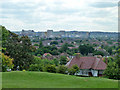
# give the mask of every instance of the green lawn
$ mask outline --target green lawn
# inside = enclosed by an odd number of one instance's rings
[[[118,86],[118,81],[116,80],[112,80],[104,78],[92,77],[81,77],[66,75],[56,73],[55,75],[55,73],[39,72],[5,72],[3,73],[2,74],[2,87],[5,88],[117,88]]]

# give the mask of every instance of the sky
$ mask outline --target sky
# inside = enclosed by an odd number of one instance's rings
[[[52,30],[57,31],[61,30],[72,31],[94,31],[113,32],[117,32],[118,30],[118,1],[120,0],[0,0],[0,25],[1,25],[5,26],[8,30],[13,31],[21,31],[22,29],[27,30],[41,31]]]

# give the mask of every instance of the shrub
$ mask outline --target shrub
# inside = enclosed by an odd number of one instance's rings
[[[71,67],[68,71],[70,75],[73,75],[79,71],[79,67],[77,65],[73,65],[72,68]]]
[[[13,63],[13,59],[8,56],[7,56],[2,53],[0,53],[0,60],[3,60],[1,61],[0,62],[0,66],[2,62],[2,71],[4,72],[8,70],[6,69],[12,69],[14,65]]]
[[[31,64],[29,70],[30,71],[43,71],[43,66],[40,64]]]
[[[70,75],[74,75],[75,74],[75,70],[72,68],[68,69],[69,76]]]
[[[59,73],[66,74],[66,72],[68,69],[66,66],[62,65],[60,65],[57,69],[58,74]]]
[[[39,71],[38,65],[36,64],[31,64],[29,70],[30,71]]]
[[[44,67],[40,64],[38,66],[39,71],[43,71]]]
[[[45,71],[47,72],[56,73],[56,69],[55,65],[49,65],[49,64],[45,66]]]

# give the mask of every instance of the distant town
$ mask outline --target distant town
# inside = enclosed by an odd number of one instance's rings
[[[30,37],[34,37],[45,38],[56,38],[54,37],[61,38],[89,38],[104,37],[111,37],[115,38],[118,37],[118,33],[116,32],[103,32],[95,31],[97,32],[92,31],[94,32],[82,31],[69,31],[61,30],[59,31],[47,30],[47,32],[36,32],[33,30],[24,30],[15,32],[13,32],[21,36],[26,35]]]

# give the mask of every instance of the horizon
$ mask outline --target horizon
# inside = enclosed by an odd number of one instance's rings
[[[8,29],[8,30],[13,31],[20,31],[23,29],[27,30],[31,30],[31,29],[37,32],[43,30],[41,31],[45,32],[50,29],[51,30],[58,31],[62,30],[69,31],[81,31],[96,32],[94,31],[103,32],[118,32],[118,4],[119,0],[105,0],[107,1],[101,0],[77,0],[60,0],[62,1],[54,0],[36,0],[38,1],[31,0],[27,1],[21,0],[8,0],[10,1],[5,0],[3,2],[2,0],[0,6],[1,4],[0,10],[1,14],[0,15],[0,23]]]

